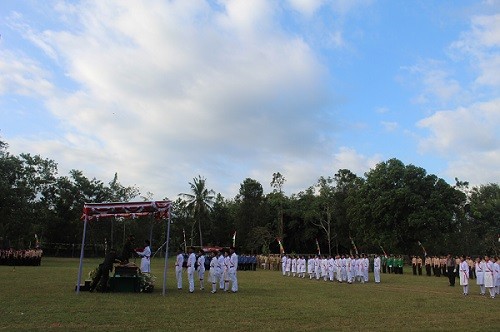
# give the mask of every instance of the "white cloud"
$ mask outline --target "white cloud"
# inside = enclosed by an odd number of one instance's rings
[[[64,129],[62,141],[41,139],[31,145],[29,151],[47,156],[70,168],[81,169],[100,179],[110,178],[117,171],[123,183],[135,183],[161,197],[185,191],[188,181],[200,173],[223,194],[236,194],[227,190],[256,170],[269,170],[266,179],[283,164],[290,170],[289,183],[298,187],[310,179],[302,179],[304,169],[318,168],[312,161],[302,167],[296,167],[296,160],[311,160],[324,154],[325,148],[319,135],[328,125],[318,111],[329,103],[325,80],[326,71],[307,44],[299,37],[290,35],[275,26],[274,17],[278,10],[268,1],[235,1],[221,2],[221,8],[214,9],[204,2],[179,1],[142,3],[134,1],[105,1],[58,7],[59,15],[72,24],[60,29],[42,31],[44,45],[34,44],[45,50],[54,50],[57,64],[77,86],[75,90],[54,92],[44,97],[49,111],[60,120]],[[36,29],[23,22],[22,29],[31,33],[26,38],[32,42],[36,39]],[[24,148],[22,140],[10,143],[12,149]]]
[[[396,130],[400,127],[399,126],[397,122],[384,121],[381,121],[381,125],[383,126],[385,130],[391,132]]]
[[[455,96],[460,101],[457,106],[450,107],[445,110],[439,110],[418,122],[417,126],[429,132],[419,140],[419,150],[424,153],[435,153],[448,160],[447,174],[450,178],[457,177],[475,184],[491,182],[498,182],[500,165],[500,97],[498,88],[500,83],[500,14],[489,15],[472,17],[470,29],[462,33],[457,41],[451,44],[451,55],[453,61],[466,60],[465,65],[469,64],[475,75],[460,86],[453,81],[446,73],[436,74],[434,82],[440,82],[450,86],[444,92],[443,96]],[[467,98],[462,97],[467,94]]]
[[[500,110],[500,98],[487,102],[478,103],[465,107],[460,107],[454,110],[439,111],[417,123],[419,127],[429,130],[430,134],[421,140],[419,145],[422,152],[435,152],[450,159],[448,173],[452,177],[460,175],[464,178],[474,174],[473,177],[483,180],[475,183],[481,183],[498,181],[498,174],[500,154]]]
[[[450,71],[446,69],[446,65],[443,61],[428,60],[416,65],[408,67],[403,67],[402,69],[406,70],[412,75],[417,78],[416,81],[421,83],[421,88],[422,92],[417,96],[413,98],[413,102],[424,104],[425,103],[436,102],[443,104],[451,101],[459,95],[462,91],[459,81],[455,79]]]
[[[339,169],[348,169],[359,176],[362,176],[371,169],[375,167],[377,163],[382,162],[382,155],[377,154],[370,156],[366,156],[359,153],[354,149],[346,147],[341,147],[338,152],[334,154],[333,168],[335,172]]]
[[[430,136],[420,142],[420,148],[424,151],[435,151],[442,154],[453,155],[466,153],[469,151],[489,151],[499,149],[500,145],[500,110],[500,99],[487,102],[474,104],[468,107],[463,107],[453,110],[439,111],[428,117],[419,121],[417,125],[430,131]]]
[[[42,69],[38,63],[25,56],[13,53],[8,51],[0,50],[0,95],[11,93],[26,96],[46,96],[52,93],[53,89],[53,86],[50,81],[50,75],[46,70]]]
[[[471,29],[461,35],[460,39],[451,45],[451,50],[456,50],[469,57],[471,64],[478,72],[478,76],[476,80],[476,84],[498,87],[500,86],[500,14],[494,14],[496,15],[478,16],[473,17],[471,21]]]
[[[324,4],[325,0],[288,0],[288,3],[289,1],[291,7],[303,15],[307,17],[310,17]]]

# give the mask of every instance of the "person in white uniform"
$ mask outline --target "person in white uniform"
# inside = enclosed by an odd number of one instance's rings
[[[219,288],[220,290],[224,290],[225,288],[225,275],[224,277],[225,269],[225,254],[219,251],[217,255],[218,259],[219,279]]]
[[[145,241],[145,246],[142,251],[136,251],[136,252],[141,258],[141,264],[140,268],[141,272],[146,273],[150,273],[150,259],[151,255],[150,242],[147,238]]]
[[[307,271],[309,275],[309,278],[312,279],[314,275],[314,258],[313,256],[309,256],[307,260]]]
[[[205,254],[203,250],[201,248],[199,251],[199,255],[197,259],[197,269],[200,282],[200,290],[204,290],[204,285],[205,265]]]
[[[484,296],[485,294],[484,277],[485,263],[482,257],[477,257],[479,258],[476,258],[475,266],[476,276],[476,284],[480,286],[480,295]]]
[[[463,254],[460,258],[459,270],[460,284],[463,288],[463,295],[466,296],[468,295],[469,274],[469,267],[464,255]]]
[[[286,269],[287,259],[288,259],[286,255],[282,255],[281,261],[282,267],[282,272],[283,276],[286,276]]]
[[[489,293],[491,298],[495,298],[495,291],[494,270],[494,264],[486,254],[485,259],[484,282],[485,287],[488,288]]]
[[[179,250],[176,258],[175,269],[177,284],[178,291],[182,289],[182,272],[184,260],[184,258],[182,250]]]
[[[292,256],[291,264],[291,268],[292,276],[295,277],[297,272],[297,258],[296,256]]]
[[[194,292],[194,287],[195,289],[194,282],[194,276],[196,260],[196,256],[194,252],[196,250],[192,247],[191,246],[188,250],[189,254],[187,262],[187,272],[188,276],[189,292],[192,293]]]
[[[229,274],[229,278],[231,282],[231,291],[235,294],[238,290],[237,270],[238,264],[238,256],[235,251],[235,247],[231,247],[230,250]]]
[[[380,283],[380,279],[381,261],[380,256],[377,254],[376,253],[374,260],[374,275],[375,283]]]
[[[218,257],[216,257],[220,254],[217,251],[217,254],[212,253],[212,257],[210,263],[210,271],[209,269],[210,278],[212,285],[212,289],[211,294],[216,293],[217,289],[217,284],[219,277],[220,270],[218,261]]]
[[[499,295],[500,291],[500,264],[499,257],[497,256],[495,256],[494,269],[493,278],[494,276],[495,284],[495,294],[498,295]]]

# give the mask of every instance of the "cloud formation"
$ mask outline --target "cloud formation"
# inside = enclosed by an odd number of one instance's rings
[[[110,178],[116,170],[124,182],[137,184],[158,195],[175,195],[191,178],[200,174],[218,182],[223,187],[215,189],[224,193],[234,180],[240,181],[258,171],[265,179],[280,167],[292,169],[296,159],[323,157],[325,150],[319,133],[332,125],[319,111],[329,104],[325,68],[305,41],[298,36],[289,34],[277,26],[274,19],[280,9],[270,1],[222,1],[219,8],[204,2],[176,1],[171,2],[155,1],[147,4],[134,1],[100,1],[59,6],[57,15],[72,23],[61,29],[38,31],[16,16],[14,23],[30,41],[39,40],[35,45],[66,72],[77,88],[71,91],[58,91],[44,97],[50,112],[64,124],[64,144],[70,152],[62,153],[61,142],[46,141],[36,144],[49,156],[75,168],[92,169],[91,174],[101,178]],[[48,77],[42,73],[38,81],[49,82]],[[31,61],[25,60],[22,66],[28,66]],[[301,180],[290,180],[300,186]],[[283,165],[281,157],[290,162]],[[21,146],[22,141],[10,144]]]
[[[429,135],[422,138],[419,143],[420,151],[424,153],[434,153],[449,160],[446,172],[449,177],[458,177],[475,185],[484,183],[497,182],[500,177],[499,167],[500,163],[500,102],[498,91],[500,84],[500,14],[485,16],[476,16],[472,18],[470,30],[462,33],[459,39],[451,44],[454,58],[460,58],[468,62],[476,72],[467,86],[461,87],[451,84],[446,92],[454,90],[453,94],[468,95],[469,101],[449,109],[439,110],[418,122],[417,126],[427,130]],[[426,82],[429,90],[433,88],[433,83]]]

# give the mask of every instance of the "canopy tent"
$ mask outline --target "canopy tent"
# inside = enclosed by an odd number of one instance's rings
[[[143,216],[152,216],[157,219],[167,219],[167,229],[165,255],[164,275],[163,278],[163,295],[165,295],[166,289],[166,283],[168,252],[169,247],[171,203],[170,201],[152,201],[150,202],[137,202],[115,203],[85,203],[84,205],[82,219],[84,220],[84,224],[81,249],[76,292],[79,293],[83,266],[84,249],[86,234],[87,223],[90,221],[98,221],[105,218],[115,217],[132,218]]]

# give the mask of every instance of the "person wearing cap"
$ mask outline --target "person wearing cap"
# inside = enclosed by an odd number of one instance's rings
[[[141,257],[141,264],[140,268],[141,272],[145,273],[149,273],[151,272],[150,267],[150,257],[151,255],[150,242],[147,238],[145,241],[145,247],[141,250],[143,251],[135,251],[138,256]]]

